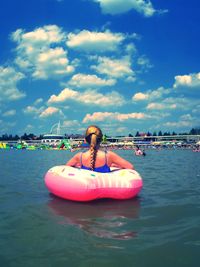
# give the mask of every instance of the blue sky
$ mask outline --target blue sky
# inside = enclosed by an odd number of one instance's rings
[[[123,135],[134,134],[138,131],[146,132],[165,131],[185,132],[194,127],[200,127],[200,52],[199,48],[200,38],[199,16],[200,4],[198,0],[185,1],[181,0],[87,0],[8,0],[1,3],[0,18],[0,134],[48,133],[52,125],[60,121],[62,133],[83,133],[88,125],[93,124],[100,126],[106,135]]]

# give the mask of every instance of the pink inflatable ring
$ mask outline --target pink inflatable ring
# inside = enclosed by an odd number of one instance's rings
[[[108,173],[102,173],[81,169],[71,167],[64,165],[60,166],[56,166],[52,168],[46,173],[45,178],[45,183],[49,191],[55,195],[62,198],[75,201],[89,201],[102,198],[123,199],[127,199],[135,197],[141,190],[143,183],[139,173],[134,170],[126,169],[115,169]]]

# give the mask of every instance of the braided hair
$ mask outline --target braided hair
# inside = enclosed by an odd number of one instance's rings
[[[90,166],[91,170],[94,170],[95,166],[96,157],[98,149],[99,146],[102,140],[103,135],[101,129],[98,127],[94,125],[92,125],[88,127],[86,131],[85,138],[87,142],[90,146]]]

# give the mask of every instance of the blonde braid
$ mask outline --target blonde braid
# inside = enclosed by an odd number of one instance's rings
[[[91,137],[90,152],[90,166],[91,170],[94,170],[95,166],[96,156],[97,152],[96,145],[96,135],[94,134],[93,133]]]
[[[101,130],[96,126],[89,126],[86,132],[86,140],[90,145],[90,166],[91,170],[94,170],[95,166],[96,157],[98,148],[98,146],[100,143],[102,139],[102,135],[103,137]]]

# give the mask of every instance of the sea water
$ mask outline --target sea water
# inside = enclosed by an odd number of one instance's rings
[[[44,184],[44,175],[51,166],[66,164],[64,163],[75,154],[68,151],[54,151],[0,150],[0,267],[38,267],[42,266],[71,267],[126,267],[138,266],[143,267],[182,267],[186,266],[195,267],[199,266],[200,240],[200,153],[195,153],[190,150],[147,150],[147,157],[138,157],[130,150],[120,150],[116,152],[133,163],[136,169],[143,176],[144,186],[138,198],[123,201],[111,200],[101,200],[85,203],[78,203],[60,199],[50,194]]]

